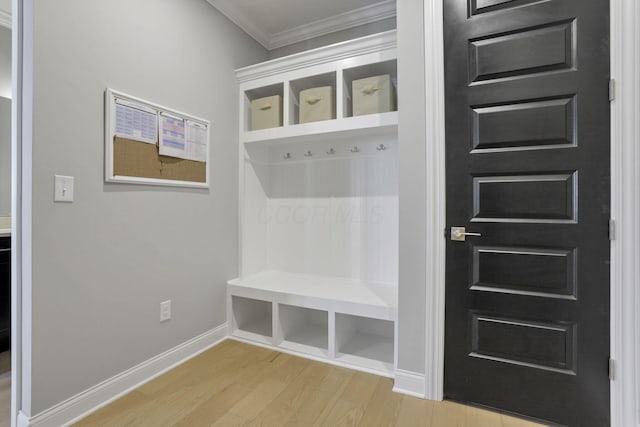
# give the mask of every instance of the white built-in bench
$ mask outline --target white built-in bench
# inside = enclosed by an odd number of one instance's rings
[[[230,281],[228,285],[229,313],[232,338],[263,345],[304,356],[387,376],[393,376],[394,360],[394,334],[397,309],[397,287],[393,285],[372,283],[348,279],[273,271],[266,271],[255,275]]]

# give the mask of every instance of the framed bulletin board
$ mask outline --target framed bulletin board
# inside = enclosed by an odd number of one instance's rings
[[[128,95],[107,88],[105,95],[105,181],[111,182],[204,188],[209,188],[209,177],[210,123],[205,120]]]

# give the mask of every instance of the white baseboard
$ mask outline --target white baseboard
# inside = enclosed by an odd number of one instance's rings
[[[29,427],[29,417],[26,415],[21,411],[18,412],[17,423],[17,427]]]
[[[228,334],[227,322],[218,327],[173,348],[76,395],[30,418],[21,413],[18,417],[18,427],[53,427],[68,426],[111,402],[201,353],[226,339]]]
[[[394,392],[403,394],[424,399],[425,397],[425,375],[418,373],[396,369],[395,374],[395,380],[393,390]]]

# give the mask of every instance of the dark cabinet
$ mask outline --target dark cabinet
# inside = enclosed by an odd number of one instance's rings
[[[11,237],[0,237],[0,351],[10,350],[11,332]]]

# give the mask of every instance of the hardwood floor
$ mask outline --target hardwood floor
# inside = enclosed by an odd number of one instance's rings
[[[7,372],[10,372],[11,368],[11,353],[10,351],[0,352],[0,374],[3,374]]]
[[[0,354],[0,427],[11,427],[11,351],[5,351]]]
[[[0,353],[0,427],[10,427],[11,380],[11,353],[8,351]]]
[[[7,372],[0,375],[0,427],[10,427],[10,407],[11,399],[11,372]]]
[[[393,380],[304,359],[270,350],[228,340],[143,386],[78,422],[75,426],[241,426],[245,427],[268,426],[332,426],[508,427],[534,427],[540,425],[487,411],[448,402],[431,402],[391,392]]]

